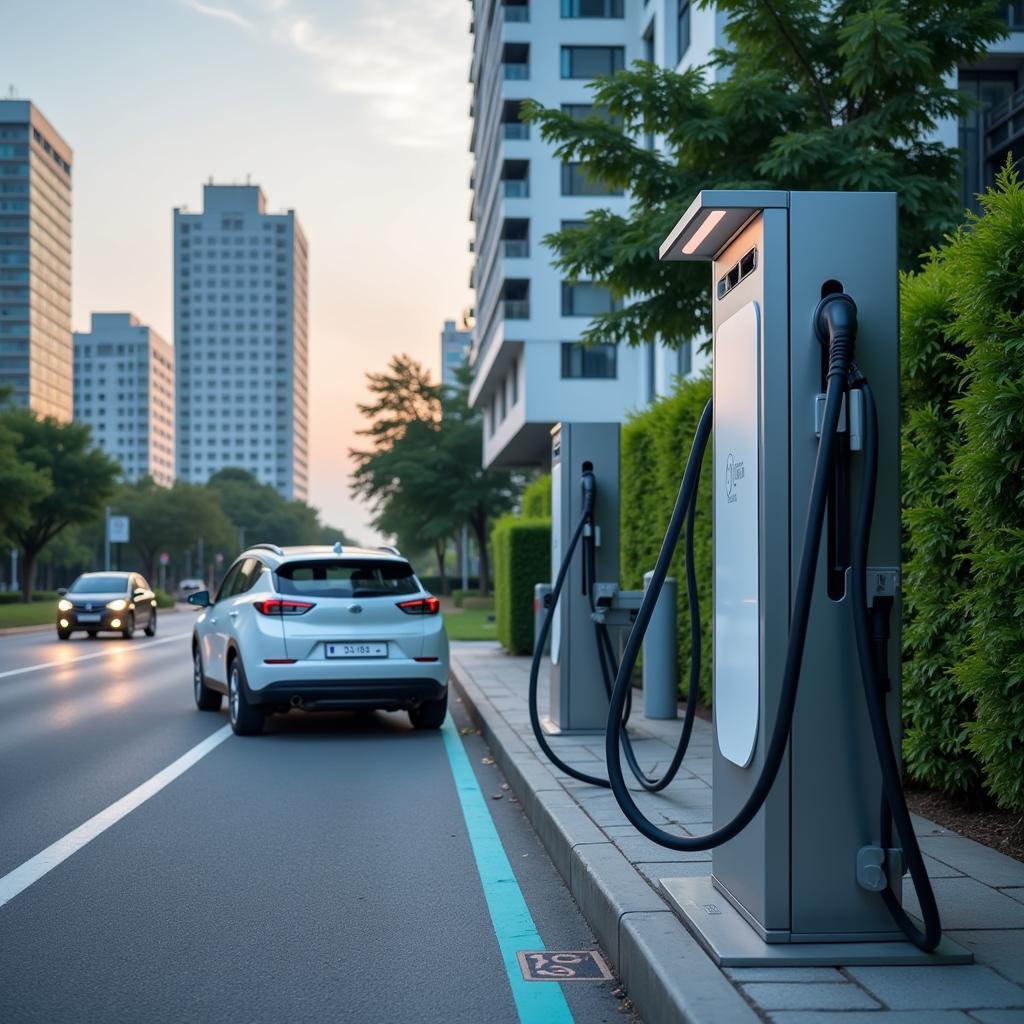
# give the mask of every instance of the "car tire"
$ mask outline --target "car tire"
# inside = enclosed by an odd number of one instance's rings
[[[63,641],[70,640],[71,632],[72,631],[58,628],[57,633],[58,639]]]
[[[263,731],[265,716],[263,712],[249,703],[244,670],[240,658],[236,656],[231,660],[228,672],[229,681],[228,685],[229,711],[230,724],[235,735],[244,736],[257,735]]]
[[[135,629],[135,619],[134,612],[131,612],[126,619],[122,632],[122,637],[125,639],[131,639],[134,637]]]
[[[152,637],[155,636],[157,629],[157,613],[155,607],[152,611],[150,618],[144,631],[146,636]]]
[[[418,730],[436,730],[442,726],[447,712],[447,696],[439,700],[424,702],[417,707],[409,710],[408,714],[413,727]]]
[[[193,677],[194,697],[197,708],[203,711],[218,711],[222,703],[222,694],[206,685],[201,653],[198,647],[193,651]]]

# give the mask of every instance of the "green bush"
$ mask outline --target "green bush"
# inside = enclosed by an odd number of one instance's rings
[[[550,545],[551,525],[549,519],[528,519],[507,515],[498,520],[492,533],[495,587],[494,598],[498,640],[512,654],[527,654],[533,649],[533,593],[535,584],[548,581],[550,574]]]
[[[463,608],[463,600],[470,591],[459,589],[454,589],[451,593],[452,602],[455,607],[459,608]]]
[[[904,528],[903,679],[904,755],[910,776],[951,793],[970,793],[980,789],[981,769],[969,746],[968,724],[974,716],[974,701],[962,691],[952,671],[964,656],[969,638],[968,609],[961,600],[970,582],[970,565],[963,557],[968,542],[965,519],[956,499],[958,484],[952,461],[962,442],[962,432],[952,406],[958,396],[964,345],[955,337],[953,300],[961,241],[947,249],[931,253],[921,273],[904,277],[901,283],[901,344],[903,408],[902,451]]]
[[[971,585],[961,606],[967,613],[970,632],[969,654],[954,668],[959,685],[976,703],[976,720],[969,726],[971,746],[983,764],[986,786],[1004,809],[1024,810],[1024,273],[1024,192],[1017,174],[1008,168],[1000,175],[998,186],[981,198],[983,214],[957,244],[955,306],[957,316],[956,335],[966,346],[964,395],[956,404],[965,442],[954,459],[960,505],[967,519]]]
[[[521,504],[522,510],[521,514],[523,518],[534,519],[551,519],[551,474],[543,474],[524,489]]]
[[[680,383],[676,391],[634,416],[623,427],[621,439],[621,545],[622,587],[629,589],[641,589],[644,572],[653,568],[670,517],[700,415],[711,396],[710,375]],[[711,548],[711,444],[705,455],[695,526],[695,557],[702,630],[702,658],[701,691],[703,701],[711,702],[711,615],[712,611]],[[678,586],[677,631],[681,688],[688,689],[691,643],[689,612],[684,569],[685,538],[681,538],[671,570]]]
[[[156,598],[158,608],[171,608],[176,606],[176,598],[171,594],[157,587],[153,587]]]

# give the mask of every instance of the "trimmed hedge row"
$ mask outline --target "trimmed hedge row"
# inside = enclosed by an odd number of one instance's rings
[[[644,572],[653,567],[671,514],[698,420],[711,394],[711,379],[708,375],[680,383],[676,391],[631,418],[621,429],[621,583],[625,589],[642,589]],[[710,488],[712,447],[710,443],[704,461],[694,533],[694,546],[702,630],[702,658],[701,691],[703,701],[711,702],[711,545],[712,541]],[[677,629],[679,677],[688,687],[691,650],[690,615],[685,582],[685,538],[681,539],[670,571],[678,583]]]
[[[529,519],[508,515],[498,520],[492,533],[495,584],[494,595],[497,636],[504,647],[513,654],[530,654],[533,644],[533,592],[535,583],[547,582],[550,575],[550,546],[551,526],[550,519]]]

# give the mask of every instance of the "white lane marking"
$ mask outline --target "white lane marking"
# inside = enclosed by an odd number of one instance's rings
[[[231,725],[225,725],[148,780],[18,867],[0,878],[0,908],[5,904],[172,782],[218,746],[231,735]]]
[[[70,666],[82,661],[106,657],[117,656],[118,652],[144,651],[158,645],[189,638],[191,633],[187,632],[178,635],[152,640],[148,640],[143,644],[134,645],[127,647],[120,645],[112,646],[107,650],[59,661],[47,662],[16,669],[0,672],[0,679],[49,668],[60,668]]]

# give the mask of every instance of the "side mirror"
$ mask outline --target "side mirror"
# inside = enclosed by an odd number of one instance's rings
[[[188,595],[187,600],[189,604],[201,607],[208,607],[211,603],[209,591],[203,590]]]
[[[57,588],[56,593],[57,591],[58,595],[62,596],[66,595],[67,591],[67,588],[66,588],[60,587],[62,588]]]

